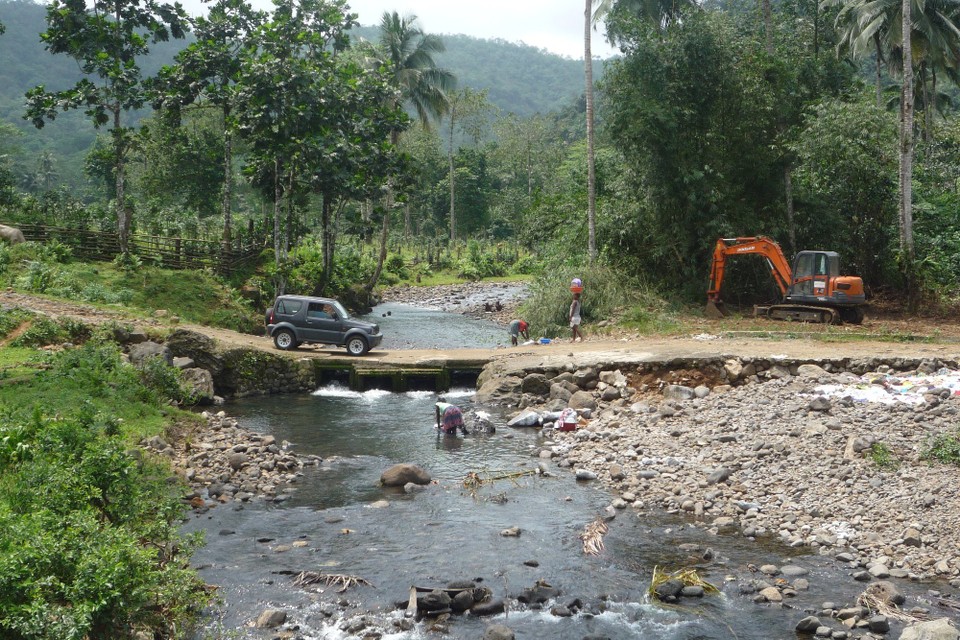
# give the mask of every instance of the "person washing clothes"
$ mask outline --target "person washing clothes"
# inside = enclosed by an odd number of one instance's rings
[[[529,340],[528,329],[528,323],[521,319],[515,319],[510,322],[508,329],[511,339],[512,346],[518,346],[518,337],[522,336],[526,342]]]
[[[465,436],[468,433],[465,426],[461,409],[455,405],[440,401],[435,404],[436,420],[436,428],[445,435],[456,435],[457,428],[461,430]]]

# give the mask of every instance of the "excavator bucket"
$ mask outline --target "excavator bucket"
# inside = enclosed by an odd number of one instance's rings
[[[705,317],[713,319],[724,319],[728,314],[722,301],[718,301],[708,300],[705,310]]]

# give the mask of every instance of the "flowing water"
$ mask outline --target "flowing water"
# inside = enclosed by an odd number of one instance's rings
[[[395,604],[406,600],[411,586],[442,587],[453,581],[478,579],[498,597],[509,599],[542,579],[562,592],[557,605],[580,599],[591,613],[562,618],[551,614],[549,605],[538,611],[510,606],[506,614],[490,618],[454,616],[445,637],[429,631],[424,621],[403,632],[396,627],[383,638],[480,638],[491,621],[509,625],[520,638],[579,639],[591,634],[613,638],[701,640],[731,638],[765,640],[796,637],[793,628],[806,612],[829,600],[848,605],[863,588],[829,560],[811,554],[790,560],[809,568],[811,588],[789,603],[798,611],[755,604],[725,577],[753,578],[746,564],[785,563],[788,550],[774,541],[766,545],[736,536],[711,536],[670,515],[641,515],[625,509],[610,524],[601,555],[584,555],[579,535],[613,499],[598,483],[579,483],[567,469],[548,477],[532,474],[538,463],[537,453],[549,443],[549,433],[531,429],[510,429],[495,408],[473,406],[470,388],[445,394],[443,399],[461,405],[468,414],[479,409],[489,411],[500,428],[494,433],[439,438],[434,428],[434,392],[354,392],[334,384],[310,394],[250,398],[231,402],[226,409],[246,426],[290,442],[298,453],[322,456],[323,464],[306,469],[290,500],[280,504],[259,502],[220,506],[187,522],[187,531],[205,530],[207,544],[194,555],[205,581],[219,586],[223,603],[204,633],[208,637],[274,638],[272,633],[247,626],[266,608],[284,609],[299,638],[362,638],[366,632],[359,623],[348,633],[340,624],[369,611],[373,619],[402,618]],[[655,565],[671,569],[698,565],[704,578],[721,587],[721,594],[669,607],[651,603],[645,594]],[[381,471],[398,462],[418,464],[436,480],[423,492],[410,494],[377,486]],[[356,585],[339,594],[336,586],[307,589],[294,586],[292,576],[302,571],[349,575],[367,580],[372,586]],[[467,490],[462,481],[470,471],[492,479],[477,490]],[[703,553],[682,545],[696,545],[715,553],[710,563],[696,560]],[[404,309],[392,306],[392,321],[403,322]],[[500,531],[519,526],[520,537],[503,537]],[[456,322],[433,335],[456,330],[464,321],[455,315]],[[417,311],[443,322],[447,314]]]

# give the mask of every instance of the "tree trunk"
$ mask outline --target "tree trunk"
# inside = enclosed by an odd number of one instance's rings
[[[368,295],[372,293],[378,282],[380,277],[387,253],[387,243],[390,217],[393,206],[392,190],[389,190],[385,197],[385,203],[380,240],[380,246],[376,268],[366,288]]]
[[[790,164],[786,163],[783,169],[786,205],[786,212],[788,227],[788,238],[791,254],[795,254],[797,250],[796,241],[796,227],[793,195],[792,188],[792,170]]]
[[[412,225],[411,224],[411,206],[408,199],[404,206],[404,240],[408,239],[411,234]]]
[[[762,0],[762,10],[764,23],[765,39],[765,50],[768,55],[773,55],[774,52],[772,38],[772,32],[773,28],[772,21],[772,17],[771,0]]]
[[[902,0],[902,57],[903,75],[901,91],[900,152],[899,183],[900,190],[899,211],[900,248],[909,310],[915,311],[918,300],[918,293],[916,289],[912,209],[912,177],[914,142],[913,132],[914,122],[914,92],[913,87],[914,77],[912,63],[912,29],[911,0]]]
[[[879,35],[875,35],[874,39],[876,51],[876,64],[875,83],[876,105],[878,109],[882,107],[882,76],[881,72],[882,58],[882,47]]]
[[[132,213],[126,205],[125,196],[125,177],[123,133],[121,127],[121,110],[117,105],[113,110],[113,137],[115,161],[115,183],[116,207],[118,222],[118,238],[120,251],[123,256],[129,255],[129,238],[132,221]]]
[[[923,140],[925,144],[929,144],[932,140],[933,112],[931,105],[931,99],[930,92],[927,80],[927,72],[930,67],[924,62],[921,66],[919,78],[922,86],[924,127],[923,134]]]
[[[282,267],[285,261],[285,254],[282,250],[281,239],[281,206],[282,192],[279,171],[280,164],[278,158],[275,158],[274,165],[274,186],[273,221],[273,235],[275,259],[278,274],[276,283],[277,295],[283,295],[285,288],[285,278],[282,274]]]
[[[231,244],[232,208],[232,135],[227,124],[230,112],[229,107],[224,107],[223,113],[224,121],[224,169],[225,173],[223,186],[222,213],[224,224],[222,241],[224,253],[227,253],[230,249]]]
[[[455,195],[455,179],[454,152],[453,148],[456,111],[455,105],[451,105],[450,110],[450,119],[449,148],[448,152],[449,158],[449,181],[450,203],[450,237],[451,243],[455,241],[456,237]]]
[[[591,48],[592,0],[585,0],[584,35],[585,94],[586,110],[587,151],[588,247],[588,261],[592,265],[597,256],[595,219],[596,215],[596,199],[594,115],[594,107],[592,57]]]
[[[334,266],[334,256],[336,235],[335,232],[335,223],[331,218],[331,207],[332,205],[330,197],[327,193],[323,193],[321,197],[321,228],[322,250],[322,273],[320,285],[318,293],[323,296],[331,280],[331,276]]]

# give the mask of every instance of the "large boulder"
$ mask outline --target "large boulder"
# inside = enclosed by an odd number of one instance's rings
[[[408,483],[412,483],[422,485],[428,484],[431,480],[430,474],[420,467],[412,464],[396,464],[383,472],[380,479],[381,485],[389,487],[402,487]]]
[[[521,392],[528,393],[539,396],[546,396],[550,394],[551,384],[543,374],[536,373],[532,373],[523,378],[521,385]]]
[[[960,633],[947,618],[941,618],[936,620],[924,622],[912,625],[904,629],[899,640],[960,640]]]
[[[182,370],[181,377],[182,381],[190,388],[194,399],[199,404],[208,404],[213,402],[215,394],[213,376],[208,370],[194,367]]]
[[[486,381],[477,391],[474,399],[476,403],[483,404],[496,404],[517,405],[520,399],[523,380],[516,376],[501,377],[492,378]]]
[[[25,242],[25,238],[20,229],[4,225],[0,225],[0,238],[12,245]]]
[[[128,355],[131,364],[138,368],[142,368],[147,361],[156,358],[160,358],[169,366],[173,366],[173,357],[170,349],[163,345],[150,341],[131,346]]]
[[[595,410],[597,407],[597,402],[592,393],[585,391],[578,391],[572,395],[568,402],[568,407],[575,409],[586,409]]]
[[[215,341],[211,338],[198,332],[182,329],[178,329],[168,337],[165,343],[175,357],[188,357],[194,361],[195,366],[208,370],[215,377],[223,371],[224,366],[223,359],[217,354]]]

